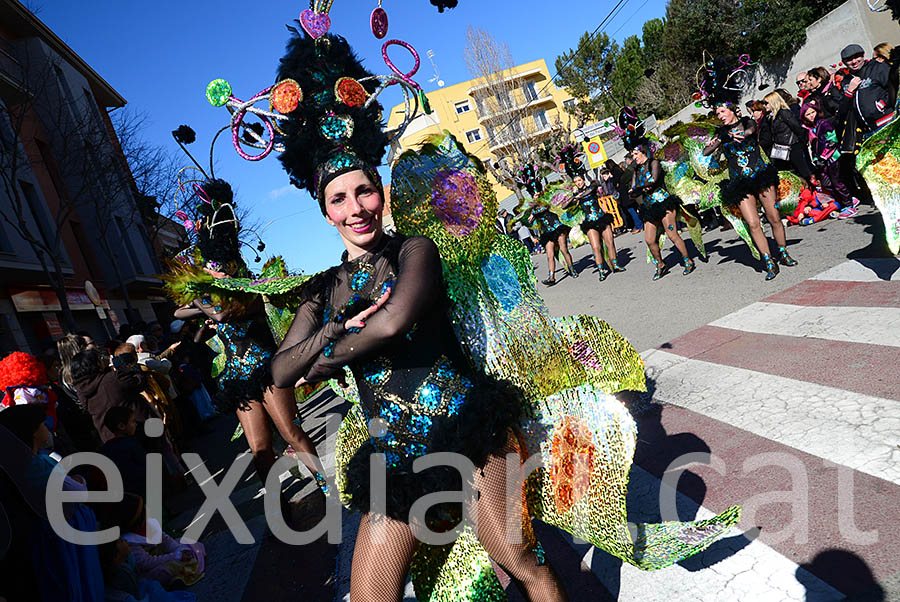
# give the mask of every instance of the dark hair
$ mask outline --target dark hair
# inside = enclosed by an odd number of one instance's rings
[[[785,104],[789,106],[797,102],[796,98],[791,95],[788,91],[783,88],[778,88],[774,91],[781,96],[785,102]]]
[[[74,356],[70,363],[70,372],[73,384],[81,380],[95,377],[101,372],[100,365],[100,353],[94,348],[82,350]]]
[[[0,425],[6,428],[31,448],[34,434],[46,419],[47,404],[22,404],[9,407],[10,408],[0,411]]]
[[[118,427],[123,424],[127,424],[134,412],[132,408],[126,406],[118,405],[108,409],[103,420],[103,425],[111,432],[116,433]]]
[[[820,85],[826,83],[830,80],[831,76],[830,72],[826,68],[822,66],[817,66],[807,72],[807,75],[815,77],[820,81]]]
[[[763,101],[755,100],[751,102],[753,103],[749,103],[749,108],[751,112],[756,111],[762,111],[764,114],[769,112],[766,105]]]

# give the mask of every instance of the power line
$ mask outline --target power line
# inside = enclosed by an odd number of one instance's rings
[[[619,0],[590,35],[572,54],[567,61],[562,64],[550,78],[547,83],[540,91],[539,98],[547,90],[561,70],[570,64],[575,58],[594,38],[618,13],[631,0]],[[489,136],[485,143],[472,153],[476,155],[483,150],[486,146],[490,149],[491,140],[496,141],[500,133],[501,133],[519,119],[513,117],[508,120],[500,129],[495,132],[493,136]]]

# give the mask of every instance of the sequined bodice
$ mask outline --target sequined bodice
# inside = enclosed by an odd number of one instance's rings
[[[217,323],[216,328],[216,335],[220,340],[223,346],[226,360],[224,368],[219,377],[224,380],[239,380],[248,378],[255,370],[267,364],[273,356],[275,351],[274,341],[263,317],[259,316],[248,319]]]
[[[733,131],[739,134],[743,132],[745,127],[744,120],[730,126],[724,126],[719,129],[720,137],[723,141],[722,148],[728,162],[729,172],[732,177],[740,176],[751,177],[763,169],[766,165],[761,156],[758,140],[756,134],[747,135],[742,141],[736,141],[729,134]]]
[[[651,172],[651,161],[647,160],[643,165],[638,166],[635,172],[635,181],[636,187],[651,186],[656,188],[644,193],[644,199],[646,204],[652,204],[665,201],[670,195],[664,186],[657,186]]]
[[[595,185],[594,187],[586,187],[576,192],[575,198],[584,215],[584,221],[595,221],[601,218],[604,212],[599,203],[599,191]]]
[[[541,234],[543,234],[554,231],[559,227],[561,223],[558,216],[547,208],[542,208],[539,212],[534,214],[534,222],[537,226]]]
[[[440,298],[413,326],[367,357],[360,357],[348,363],[357,383],[362,408],[367,420],[378,419],[370,429],[373,435],[371,442],[378,450],[385,453],[388,465],[395,464],[401,455],[418,456],[427,453],[431,429],[435,416],[454,416],[467,398],[472,387],[471,374],[447,316],[447,301],[441,285]],[[330,270],[328,290],[324,292],[327,300],[321,316],[322,324],[346,321],[378,299],[386,289],[395,287],[397,279],[397,258],[403,244],[412,244],[416,239],[390,239],[381,250]],[[368,333],[363,329],[346,333],[346,344],[352,344],[353,337],[365,337]],[[335,343],[331,343],[323,351],[327,357]],[[439,273],[421,276],[440,279]]]

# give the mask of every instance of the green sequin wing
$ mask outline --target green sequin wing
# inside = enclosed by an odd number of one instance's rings
[[[881,214],[885,225],[886,240],[890,251],[894,254],[900,253],[900,119],[896,119],[862,143],[856,162],[857,168],[867,183],[877,208]]]

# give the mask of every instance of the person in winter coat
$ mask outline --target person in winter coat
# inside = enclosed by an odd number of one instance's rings
[[[772,127],[773,145],[770,155],[773,164],[779,171],[786,170],[794,171],[808,182],[812,174],[812,168],[807,149],[807,133],[788,107],[783,98],[778,92],[772,92],[765,97],[765,101],[772,114]]]
[[[814,100],[818,102],[822,112],[821,117],[825,119],[833,119],[838,115],[842,99],[842,93],[838,86],[834,85],[831,74],[825,67],[819,66],[812,69],[807,72],[807,79],[810,91],[807,101]]]
[[[842,83],[843,98],[840,110],[840,114],[845,123],[844,134],[842,138],[842,150],[851,151],[855,154],[859,144],[866,138],[891,121],[895,115],[894,105],[891,101],[890,84],[890,64],[865,59],[863,48],[857,44],[851,44],[842,51],[841,58],[848,69],[850,76],[849,80],[845,77]]]
[[[146,385],[145,376],[138,370],[118,370],[102,365],[100,353],[95,349],[87,349],[80,352],[72,359],[71,372],[80,401],[91,415],[94,425],[98,432],[103,443],[116,436],[104,423],[106,413],[113,406],[124,405],[134,409],[136,421],[141,425],[150,417],[158,417],[155,411],[141,395]]]
[[[767,156],[771,154],[773,143],[772,117],[765,102],[761,101],[753,101],[750,107],[751,114],[757,125],[757,135],[760,148],[765,152]]]
[[[833,197],[843,210],[854,209],[859,201],[853,197],[846,183],[841,179],[839,159],[842,153],[838,150],[839,144],[833,123],[828,119],[824,117],[824,112],[816,99],[810,99],[803,106],[803,122],[809,131],[810,148],[815,169],[814,184]]]

